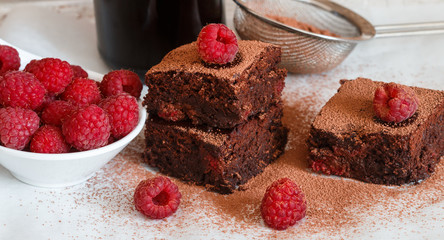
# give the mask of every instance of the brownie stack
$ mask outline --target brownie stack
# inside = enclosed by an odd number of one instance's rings
[[[230,193],[259,173],[283,152],[287,141],[287,130],[281,123],[283,111],[281,96],[287,71],[276,66],[281,61],[281,52],[279,47],[270,44],[254,41],[239,41],[239,52],[233,62],[223,66],[207,64],[200,59],[195,42],[180,47],[168,53],[160,63],[149,70],[146,75],[146,83],[149,89],[143,103],[149,114],[146,124],[146,149],[143,156],[149,165],[158,168],[160,172],[186,181],[205,186],[209,189],[221,193]]]

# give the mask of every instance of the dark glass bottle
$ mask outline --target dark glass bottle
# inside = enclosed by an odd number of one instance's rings
[[[201,28],[209,23],[220,23],[224,22],[223,0],[94,0],[99,52],[107,64],[113,69],[118,69],[122,68],[134,70],[142,77],[150,67],[160,62],[164,55],[176,47],[196,40]]]

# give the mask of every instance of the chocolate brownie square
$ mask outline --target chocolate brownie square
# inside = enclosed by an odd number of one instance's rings
[[[239,124],[246,122],[248,118],[262,112],[267,112],[271,106],[277,104],[280,100],[285,78],[287,73],[285,69],[275,67],[281,61],[281,50],[277,46],[256,41],[245,41],[239,40],[239,53],[233,63],[223,66],[209,65],[201,60],[197,50],[196,42],[181,46],[167,54],[160,63],[149,70],[146,75],[146,83],[148,87],[148,93],[145,97],[144,104],[149,112],[171,121],[190,119],[194,125],[207,125],[220,128],[231,128]]]
[[[358,179],[367,182],[382,184],[391,184],[398,185],[408,183],[415,183],[430,176],[444,154],[444,91],[433,90],[415,87],[411,87],[419,99],[418,111],[410,118],[398,124],[390,124],[380,121],[374,114],[372,102],[376,88],[384,83],[362,78],[350,81],[341,81],[342,85],[334,96],[324,106],[312,124],[308,141],[309,149],[309,164],[312,169],[320,172]]]
[[[224,129],[202,126],[196,126],[184,121],[178,122],[166,121],[154,115],[150,115],[147,121],[145,133],[146,149],[144,153],[145,160],[150,166],[158,168],[160,172],[186,181],[205,186],[214,191],[225,194],[231,193],[251,178],[257,175],[283,152],[287,141],[287,129],[281,124],[282,110],[282,104],[271,106],[268,112],[259,114],[246,122],[231,129]]]

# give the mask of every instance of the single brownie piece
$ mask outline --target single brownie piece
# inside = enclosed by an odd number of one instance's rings
[[[149,91],[145,97],[144,104],[149,112],[171,121],[178,121],[190,118],[195,126],[203,124],[220,128],[231,128],[241,123],[246,122],[249,117],[269,110],[270,106],[280,101],[281,93],[284,86],[284,80],[286,76],[286,70],[275,67],[281,61],[281,50],[277,46],[256,41],[245,41],[239,40],[239,53],[233,62],[221,67],[204,63],[199,56],[195,42],[182,46],[168,53],[159,64],[151,68],[146,75],[146,81]]]
[[[231,129],[224,129],[192,125],[188,122],[170,122],[151,115],[147,121],[145,133],[146,141],[145,159],[148,164],[159,169],[159,171],[182,180],[205,186],[214,191],[225,194],[231,193],[240,186],[259,173],[283,152],[287,141],[287,129],[281,124],[282,110],[282,105],[278,104],[270,108],[269,112],[259,114],[246,122]]]
[[[398,124],[381,122],[375,115],[372,104],[375,89],[385,83],[377,82],[362,78],[350,81],[341,81],[342,85],[334,96],[324,106],[312,124],[308,141],[309,149],[309,164],[314,171],[354,178],[367,182],[382,184],[391,184],[398,185],[418,181],[429,177],[434,171],[436,165],[444,154],[444,91],[433,90],[415,87],[411,87],[414,91],[419,101],[418,111],[410,118]]]

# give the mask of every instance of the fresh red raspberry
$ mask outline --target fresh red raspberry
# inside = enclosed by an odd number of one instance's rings
[[[56,58],[45,58],[38,60],[33,60],[25,66],[25,71],[29,72],[34,74],[39,81],[44,85],[46,89],[49,93],[58,94],[62,93],[65,89],[71,82],[73,77],[73,72],[69,63]]]
[[[6,45],[0,45],[0,75],[8,71],[14,70],[18,70],[20,66],[20,59],[18,51],[14,48]]]
[[[45,87],[36,79],[34,75],[26,72],[20,71],[10,71],[1,76],[0,77],[0,105],[6,106],[19,107],[33,109],[33,110],[40,106],[43,103],[46,92]]]
[[[30,145],[30,151],[38,153],[67,153],[70,149],[69,145],[65,142],[64,137],[60,128],[55,126],[49,125],[44,125],[37,130],[34,134],[31,140]]]
[[[5,108],[0,108],[0,140],[2,144],[6,147],[14,149],[20,150],[24,149],[29,142],[32,136],[39,127],[40,121],[39,117],[35,112],[30,109],[26,109],[18,107],[7,107]]]
[[[73,72],[73,79],[80,78],[88,78],[88,74],[81,66],[75,65],[71,65],[71,68]]]
[[[107,145],[108,145],[113,143],[117,140],[115,139],[114,138],[111,134],[110,137],[109,137]]]
[[[157,115],[162,118],[168,121],[179,121],[185,119],[186,116],[182,111],[172,104],[164,102],[162,102],[161,106],[158,110]]]
[[[80,151],[95,149],[106,145],[110,136],[111,127],[109,122],[109,118],[106,112],[95,104],[92,104],[87,107],[78,110],[74,112],[63,121],[62,126],[62,131],[67,143],[71,145]]]
[[[136,209],[146,216],[152,219],[161,219],[169,216],[173,214],[177,210],[180,203],[181,195],[176,184],[173,183],[168,177],[159,176],[154,178],[141,181],[138,185],[135,190],[134,197],[134,201]]]
[[[139,118],[139,107],[137,101],[135,97],[126,93],[121,93],[121,94],[108,97],[98,105],[108,113],[110,119],[111,129],[111,134],[115,139],[119,139],[125,136],[130,132],[137,126]]]
[[[222,24],[210,24],[202,28],[199,34],[197,41],[198,50],[202,60],[208,63],[225,64],[233,61],[238,51],[238,45],[236,37],[232,30]]]
[[[100,84],[100,90],[104,96],[110,96],[119,94],[123,92],[126,92],[137,98],[139,98],[141,94],[142,88],[143,88],[142,83],[138,75],[132,71],[121,69],[123,70],[115,70],[108,73],[104,76],[102,81]]]
[[[286,177],[273,182],[267,189],[262,201],[261,210],[262,217],[267,225],[278,230],[283,230],[293,225],[304,217],[306,213],[306,202],[304,194],[294,182]]]
[[[418,107],[419,103],[414,91],[409,87],[391,82],[392,83],[387,83],[381,86],[376,89],[373,101],[373,107],[377,117],[383,121],[387,122],[391,122],[398,123],[403,121],[411,117],[416,111]]]
[[[91,79],[85,78],[78,78],[73,80],[71,84],[66,87],[65,91],[61,94],[61,99],[72,103],[77,106],[82,107],[87,106],[91,104],[96,104],[101,101],[101,94],[97,82]]]
[[[33,110],[38,113],[38,114],[42,112],[43,109],[47,107],[50,103],[55,101],[57,98],[58,97],[51,93],[46,92],[45,96],[41,105],[35,109]]]
[[[57,126],[61,126],[64,119],[77,109],[77,107],[71,103],[63,100],[55,100],[47,105],[43,110],[41,114],[41,119],[43,123],[52,125]]]

